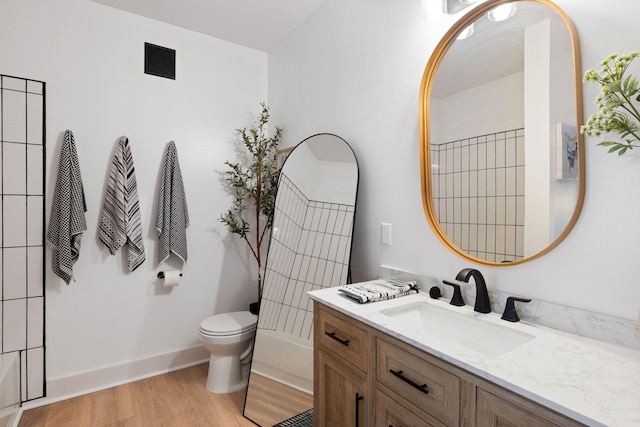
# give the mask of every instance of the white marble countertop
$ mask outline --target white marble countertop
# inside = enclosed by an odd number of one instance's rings
[[[640,351],[601,342],[523,321],[513,323],[501,320],[498,313],[481,314],[474,312],[471,306],[452,307],[446,299],[433,300],[424,292],[390,300],[360,304],[332,287],[307,293],[311,298],[478,376],[484,378],[580,422],[594,426],[640,426]],[[403,324],[380,311],[405,305],[413,302],[423,302],[472,316],[481,317],[482,321],[494,323],[507,328],[533,335],[533,339],[499,356],[487,356],[456,343],[442,339],[442,330],[447,324],[431,325]],[[433,328],[440,328],[440,333],[429,332]]]

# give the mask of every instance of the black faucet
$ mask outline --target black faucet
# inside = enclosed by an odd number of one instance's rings
[[[470,277],[473,277],[476,285],[476,298],[474,307],[474,311],[482,313],[491,313],[491,308],[489,300],[488,292],[485,281],[479,270],[468,268],[460,271],[456,277],[456,280],[468,283]]]
[[[531,302],[531,299],[521,298],[511,296],[507,298],[504,312],[501,319],[506,320],[512,322],[518,322],[520,319],[515,308],[515,301],[522,302],[526,303]]]

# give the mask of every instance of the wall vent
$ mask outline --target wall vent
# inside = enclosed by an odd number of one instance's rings
[[[148,43],[145,43],[145,54],[144,73],[175,80],[175,64],[176,50]]]

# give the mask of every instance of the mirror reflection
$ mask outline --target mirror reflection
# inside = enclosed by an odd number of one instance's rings
[[[578,131],[582,121],[579,60],[577,40],[570,22],[559,8],[546,0],[509,2],[494,0],[479,6],[453,28],[438,46],[425,71],[422,93],[423,101],[423,186],[427,216],[438,237],[451,249],[464,258],[483,264],[519,263],[539,256],[558,244],[573,226],[581,209],[584,192],[584,171],[582,139]]]
[[[280,174],[272,231],[267,258],[264,283],[244,412],[245,417],[262,426],[272,426],[313,408],[313,305],[305,292],[348,283],[352,236],[358,180],[358,166],[352,149],[342,138],[331,134],[318,134],[304,140],[293,149],[285,161]]]

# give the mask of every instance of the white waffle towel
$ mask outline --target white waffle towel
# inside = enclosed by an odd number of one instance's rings
[[[338,290],[361,303],[391,299],[411,294],[417,293],[419,285],[417,281],[402,281],[390,279],[388,280],[382,280],[339,286]]]

